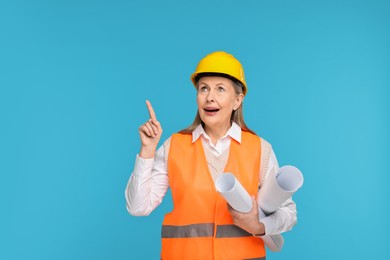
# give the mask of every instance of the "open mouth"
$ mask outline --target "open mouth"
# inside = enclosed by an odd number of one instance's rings
[[[204,108],[204,110],[208,113],[214,113],[219,111],[219,109],[215,108]]]

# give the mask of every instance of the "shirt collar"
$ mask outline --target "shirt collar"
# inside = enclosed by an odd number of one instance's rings
[[[232,122],[232,125],[224,136],[219,139],[221,139],[228,136],[240,143],[241,143],[241,127],[237,124],[234,122]],[[205,131],[202,125],[203,124],[199,124],[196,129],[192,132],[192,143],[193,143],[197,140],[203,135],[207,140],[210,140],[210,138]]]

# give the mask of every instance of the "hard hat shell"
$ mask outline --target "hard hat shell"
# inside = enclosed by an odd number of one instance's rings
[[[191,80],[195,86],[200,77],[197,76],[202,76],[203,74],[209,76],[213,75],[224,76],[235,81],[240,82],[243,86],[243,94],[245,95],[247,91],[247,87],[245,79],[243,67],[241,63],[232,55],[228,53],[222,51],[219,51],[208,54],[199,62],[195,72],[191,76]]]

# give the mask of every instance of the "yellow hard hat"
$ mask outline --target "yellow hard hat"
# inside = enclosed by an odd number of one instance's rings
[[[241,63],[232,55],[228,53],[222,51],[218,51],[209,54],[202,59],[199,63],[197,67],[195,72],[191,76],[191,80],[196,88],[196,84],[199,79],[199,77],[209,75],[217,75],[226,77],[234,81],[240,82],[243,86],[243,94],[245,95],[247,91],[247,87],[245,79],[243,67]]]

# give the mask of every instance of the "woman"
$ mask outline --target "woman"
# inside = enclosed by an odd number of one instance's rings
[[[156,151],[162,132],[161,126],[149,101],[146,101],[150,116],[149,120],[138,128],[142,144],[140,152],[137,156],[133,173],[128,183],[125,194],[129,213],[136,216],[144,216],[150,214],[161,202],[168,188],[171,188],[174,207],[173,211],[165,216],[162,229],[162,259],[265,259],[265,249],[261,236],[278,234],[290,230],[296,223],[296,205],[291,199],[287,201],[273,214],[259,221],[258,207],[255,196],[271,170],[278,165],[275,155],[270,144],[256,135],[246,126],[243,116],[243,101],[247,91],[243,68],[240,62],[231,55],[224,52],[213,52],[202,59],[191,79],[197,91],[198,112],[192,125],[173,135]],[[232,209],[214,188],[214,182],[219,174],[231,171],[252,196],[252,211],[248,213],[241,213]]]

